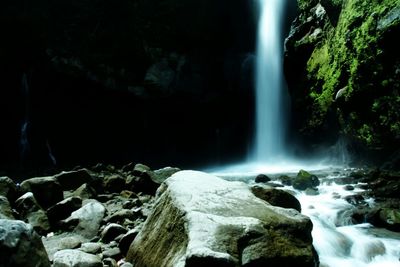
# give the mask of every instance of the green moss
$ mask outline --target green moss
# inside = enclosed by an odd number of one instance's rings
[[[346,87],[344,101],[354,112],[356,119],[349,114],[340,114],[342,123],[350,123],[345,128],[352,132],[362,141],[369,145],[376,144],[381,137],[377,132],[383,126],[382,135],[386,132],[393,136],[400,136],[399,114],[400,103],[394,99],[393,86],[398,84],[389,78],[381,79],[388,76],[387,71],[388,66],[382,58],[386,54],[381,45],[382,32],[378,29],[378,22],[396,8],[400,8],[400,0],[345,0],[342,9],[337,25],[325,28],[322,41],[318,43],[307,63],[308,80],[310,81],[309,96],[313,104],[313,113],[308,126],[315,127],[323,123],[327,114],[334,102],[334,97],[339,90]],[[332,0],[328,2],[343,2]],[[384,88],[389,91],[384,92]]]

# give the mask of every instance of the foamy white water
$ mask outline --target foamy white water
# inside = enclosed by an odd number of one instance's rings
[[[321,170],[315,170],[315,173],[322,173],[319,177],[324,177],[321,184],[318,188],[319,194],[314,196],[306,195],[304,192],[295,190],[290,186],[285,186],[285,189],[295,193],[301,204],[302,208],[302,213],[310,217],[313,223],[313,229],[312,233],[314,246],[319,256],[321,267],[400,267],[400,233],[396,233],[383,229],[378,229],[367,223],[362,224],[352,225],[351,212],[355,207],[347,202],[344,197],[363,191],[357,188],[357,184],[352,185],[356,188],[354,191],[346,191],[343,185],[338,185],[333,182],[334,178],[340,177],[341,170],[336,167],[332,168],[325,167]],[[221,168],[215,174],[228,180],[239,180],[250,183],[253,183],[256,174],[261,173],[265,173],[273,177],[277,177],[280,172],[246,172],[239,169],[235,173],[230,167],[226,173]],[[293,171],[291,169],[281,169],[283,173],[295,176],[297,171]],[[367,199],[366,203],[373,206],[373,199]],[[326,175],[336,173],[336,175]],[[273,181],[276,183],[280,181]]]
[[[256,67],[256,122],[255,141],[253,151],[253,161],[262,162],[270,162],[280,156],[284,156],[284,129],[285,125],[282,106],[282,83],[283,79],[282,70],[282,62],[283,46],[281,43],[281,25],[283,10],[286,0],[259,0],[260,10],[260,14],[258,27]]]

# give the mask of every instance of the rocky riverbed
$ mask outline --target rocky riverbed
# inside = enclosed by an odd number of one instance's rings
[[[154,171],[142,164],[129,164],[120,168],[99,164],[90,168],[78,168],[51,176],[31,178],[18,184],[8,177],[0,177],[0,266],[8,267],[53,266],[95,267],[110,266],[205,266],[257,266],[268,263],[292,266],[294,261],[299,266],[317,266],[319,261],[312,244],[312,222],[300,212],[303,208],[288,187],[301,191],[308,195],[319,194],[318,185],[328,181],[346,189],[350,193],[336,198],[342,198],[354,207],[347,216],[354,223],[368,222],[376,226],[400,232],[400,177],[398,173],[375,170],[331,170],[311,174],[302,170],[298,174],[278,175],[256,175],[249,177],[250,184],[224,180],[212,175],[169,167]]]

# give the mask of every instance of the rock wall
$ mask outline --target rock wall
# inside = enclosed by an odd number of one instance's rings
[[[308,1],[298,0],[299,14],[292,25],[291,31],[285,43],[285,72],[293,100],[294,128],[308,141],[314,140],[332,142],[336,140],[339,132],[348,137],[352,142],[373,151],[383,150],[391,153],[400,147],[400,105],[399,90],[400,60],[398,50],[399,42],[398,38],[400,18],[400,1],[332,0],[314,0]]]

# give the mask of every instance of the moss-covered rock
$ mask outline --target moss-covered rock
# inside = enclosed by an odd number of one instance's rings
[[[319,185],[320,183],[318,177],[304,170],[300,170],[296,177],[293,181],[293,187],[296,189],[301,190],[305,190],[308,188],[313,188]]]
[[[307,1],[299,0],[300,14],[292,26],[292,33],[286,41],[286,72],[291,92],[295,99],[293,103],[295,112],[302,110],[306,112],[301,118],[296,126],[302,132],[312,135],[320,132],[328,125],[330,133],[339,131],[370,148],[387,148],[400,141],[400,84],[399,80],[400,70],[400,59],[397,49],[399,42],[397,37],[400,32],[400,0],[387,0]],[[303,52],[298,46],[304,38],[310,40],[307,52],[300,63],[293,64],[292,58],[299,58],[298,54]],[[341,126],[335,129],[332,121],[336,122]],[[318,38],[314,35],[318,32]]]

